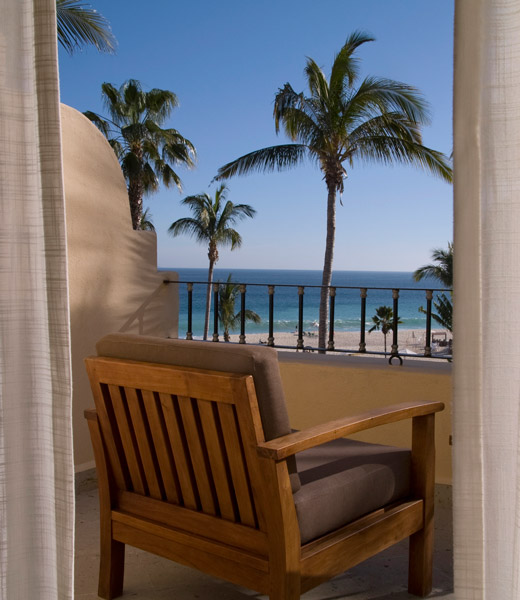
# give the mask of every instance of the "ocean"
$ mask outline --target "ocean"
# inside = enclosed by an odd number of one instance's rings
[[[393,306],[392,288],[401,289],[399,300],[399,316],[402,322],[398,329],[424,329],[426,325],[426,316],[418,311],[420,306],[427,307],[424,288],[440,289],[439,283],[434,280],[413,281],[412,272],[342,271],[334,271],[332,281],[333,286],[346,286],[353,289],[337,289],[334,326],[336,331],[359,331],[361,323],[360,305],[360,287],[373,288],[368,290],[365,325],[367,330],[373,325],[372,318],[378,306]],[[305,285],[304,300],[304,331],[317,331],[320,288],[321,278],[321,270],[295,270],[229,269],[215,268],[214,273],[214,282],[225,282],[231,272],[233,282],[258,285],[248,285],[246,295],[246,308],[255,311],[261,318],[261,323],[246,322],[246,333],[264,333],[268,331],[268,285],[275,285],[274,306],[274,332],[294,332],[298,323],[298,285]],[[192,329],[195,337],[202,336],[204,320],[207,269],[172,268],[163,270],[176,271],[179,275],[179,299],[179,335],[187,330],[187,282],[201,282],[193,286],[193,315]],[[240,311],[240,298],[236,299],[236,311]],[[213,330],[213,314],[210,319],[210,334]]]

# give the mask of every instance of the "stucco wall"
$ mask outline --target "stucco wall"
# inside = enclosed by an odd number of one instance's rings
[[[85,357],[95,352],[95,342],[104,335],[113,332],[129,332],[172,337],[177,337],[178,300],[177,285],[163,285],[163,278],[176,279],[176,273],[157,272],[157,249],[155,232],[132,230],[126,186],[117,158],[104,137],[82,114],[70,107],[62,105],[62,134],[68,251],[72,357],[74,447],[76,470],[93,467],[93,458],[87,425],[83,417],[83,410],[93,405],[90,389],[83,362]]]
[[[410,400],[431,400],[445,402],[445,411],[436,414],[436,483],[452,484],[451,439],[451,364],[442,362],[405,360],[404,366],[390,365],[381,359],[355,356],[351,357],[279,352],[280,369],[292,427],[299,429],[345,416],[359,414],[371,409]],[[411,440],[411,421],[384,426],[352,436],[361,440],[404,447],[409,445]]]

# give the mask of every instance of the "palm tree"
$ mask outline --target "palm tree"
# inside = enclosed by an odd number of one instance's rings
[[[209,324],[211,293],[214,266],[219,257],[218,246],[230,246],[231,250],[240,247],[242,243],[242,239],[240,235],[233,227],[237,221],[248,217],[252,218],[256,212],[250,205],[244,204],[236,205],[226,199],[228,189],[223,183],[216,191],[214,200],[206,193],[185,197],[181,203],[189,208],[194,216],[179,219],[170,226],[168,231],[173,237],[183,234],[187,234],[194,237],[199,243],[208,243],[208,252],[209,264],[204,333],[203,340],[207,339]]]
[[[75,50],[80,49],[84,46],[90,44],[96,47],[101,52],[114,53],[117,41],[112,33],[108,20],[99,13],[91,6],[79,0],[56,0],[57,26],[58,41],[69,54],[73,54]]]
[[[432,259],[436,264],[431,264],[425,265],[416,270],[413,275],[415,281],[420,281],[424,278],[430,277],[436,279],[444,286],[448,288],[453,288],[453,244],[449,241],[447,250],[440,248],[432,249]]]
[[[176,185],[182,192],[181,179],[171,167],[180,164],[190,167],[194,165],[195,149],[192,143],[181,135],[176,129],[161,127],[178,103],[177,96],[169,90],[153,89],[148,92],[143,91],[140,82],[130,79],[121,85],[118,89],[109,83],[102,83],[102,96],[106,107],[110,115],[110,120],[90,111],[84,113],[100,130],[107,138],[119,160],[127,182],[133,229],[139,229],[142,217],[144,194],[157,191],[161,181],[165,186]]]
[[[327,189],[327,229],[319,317],[319,347],[325,348],[326,326],[328,310],[328,287],[331,283],[335,229],[336,195],[342,193],[347,172],[345,166],[353,167],[356,160],[375,161],[390,164],[395,162],[413,164],[451,182],[452,172],[447,156],[422,145],[420,126],[428,122],[427,105],[415,88],[396,81],[378,77],[366,77],[356,86],[359,75],[359,59],[354,55],[356,48],[374,39],[363,32],[353,32],[334,59],[329,81],[314,60],[308,57],[305,72],[310,94],[296,93],[288,82],[275,96],[274,109],[275,129],[278,134],[281,124],[290,139],[298,143],[273,146],[252,152],[219,168],[216,179],[220,180],[254,171],[273,171],[295,166],[307,157],[316,162],[322,171]]]
[[[387,334],[394,329],[393,318],[393,309],[388,306],[381,306],[376,309],[376,314],[372,318],[374,325],[369,329],[369,333],[375,330],[381,330],[384,336],[384,352],[386,357],[387,351]],[[400,324],[403,322],[398,318],[398,323]]]
[[[152,215],[149,211],[149,210],[148,206],[144,211],[142,215],[142,217],[140,225],[140,229],[143,230],[151,231],[156,232],[155,227],[152,220]]]
[[[434,278],[447,288],[453,288],[453,244],[449,241],[447,250],[440,248],[432,249],[432,259],[436,264],[431,264],[425,265],[416,270],[413,275],[415,281],[420,281],[424,278],[429,277]],[[452,292],[450,292],[450,298],[444,293],[439,293],[433,303],[437,313],[432,313],[432,318],[444,328],[451,332],[453,329],[453,315]],[[426,314],[426,312],[421,305],[419,312]]]
[[[228,274],[227,282],[219,285],[219,294],[218,317],[221,325],[224,331],[224,342],[230,342],[229,330],[237,329],[240,322],[242,314],[241,310],[235,313],[235,303],[240,289],[240,285],[232,282],[231,279],[232,275]],[[244,313],[246,321],[251,321],[255,323],[261,323],[261,318],[257,313],[247,308]]]

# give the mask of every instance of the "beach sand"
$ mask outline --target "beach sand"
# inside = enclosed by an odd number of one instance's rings
[[[424,354],[425,332],[422,328],[414,330],[399,330],[398,346],[400,353],[417,354]],[[334,334],[335,349],[359,351],[360,333],[339,331]],[[366,348],[367,352],[384,352],[384,337],[381,331],[375,331],[371,333],[366,332],[365,337]],[[290,346],[294,348],[297,342],[297,332],[274,332],[274,342],[278,350],[285,350],[280,346]],[[448,331],[436,328],[432,333],[432,349],[433,353],[447,351],[447,346],[437,344],[435,340],[452,340],[452,334]],[[304,349],[308,348],[317,347],[318,343],[317,331],[306,332],[303,338]],[[246,343],[267,343],[268,333],[248,333],[246,328]],[[387,336],[387,352],[391,350],[392,340],[392,331]],[[239,334],[230,334],[230,341],[239,342]],[[218,340],[223,341],[223,337],[221,333]]]

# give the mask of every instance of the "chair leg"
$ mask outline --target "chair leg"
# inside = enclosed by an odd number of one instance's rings
[[[271,591],[269,595],[269,600],[299,600],[301,595],[300,581],[300,577],[298,573],[293,574],[287,574],[283,577],[276,578],[277,580],[271,580]]]
[[[431,518],[420,531],[410,536],[409,555],[409,570],[408,589],[409,593],[417,596],[424,597],[428,595],[432,589],[433,542],[433,518]]]
[[[109,539],[105,543],[101,542],[100,557],[100,567],[99,578],[98,595],[106,600],[111,600],[122,595],[123,591],[124,564],[125,552],[125,544]]]

